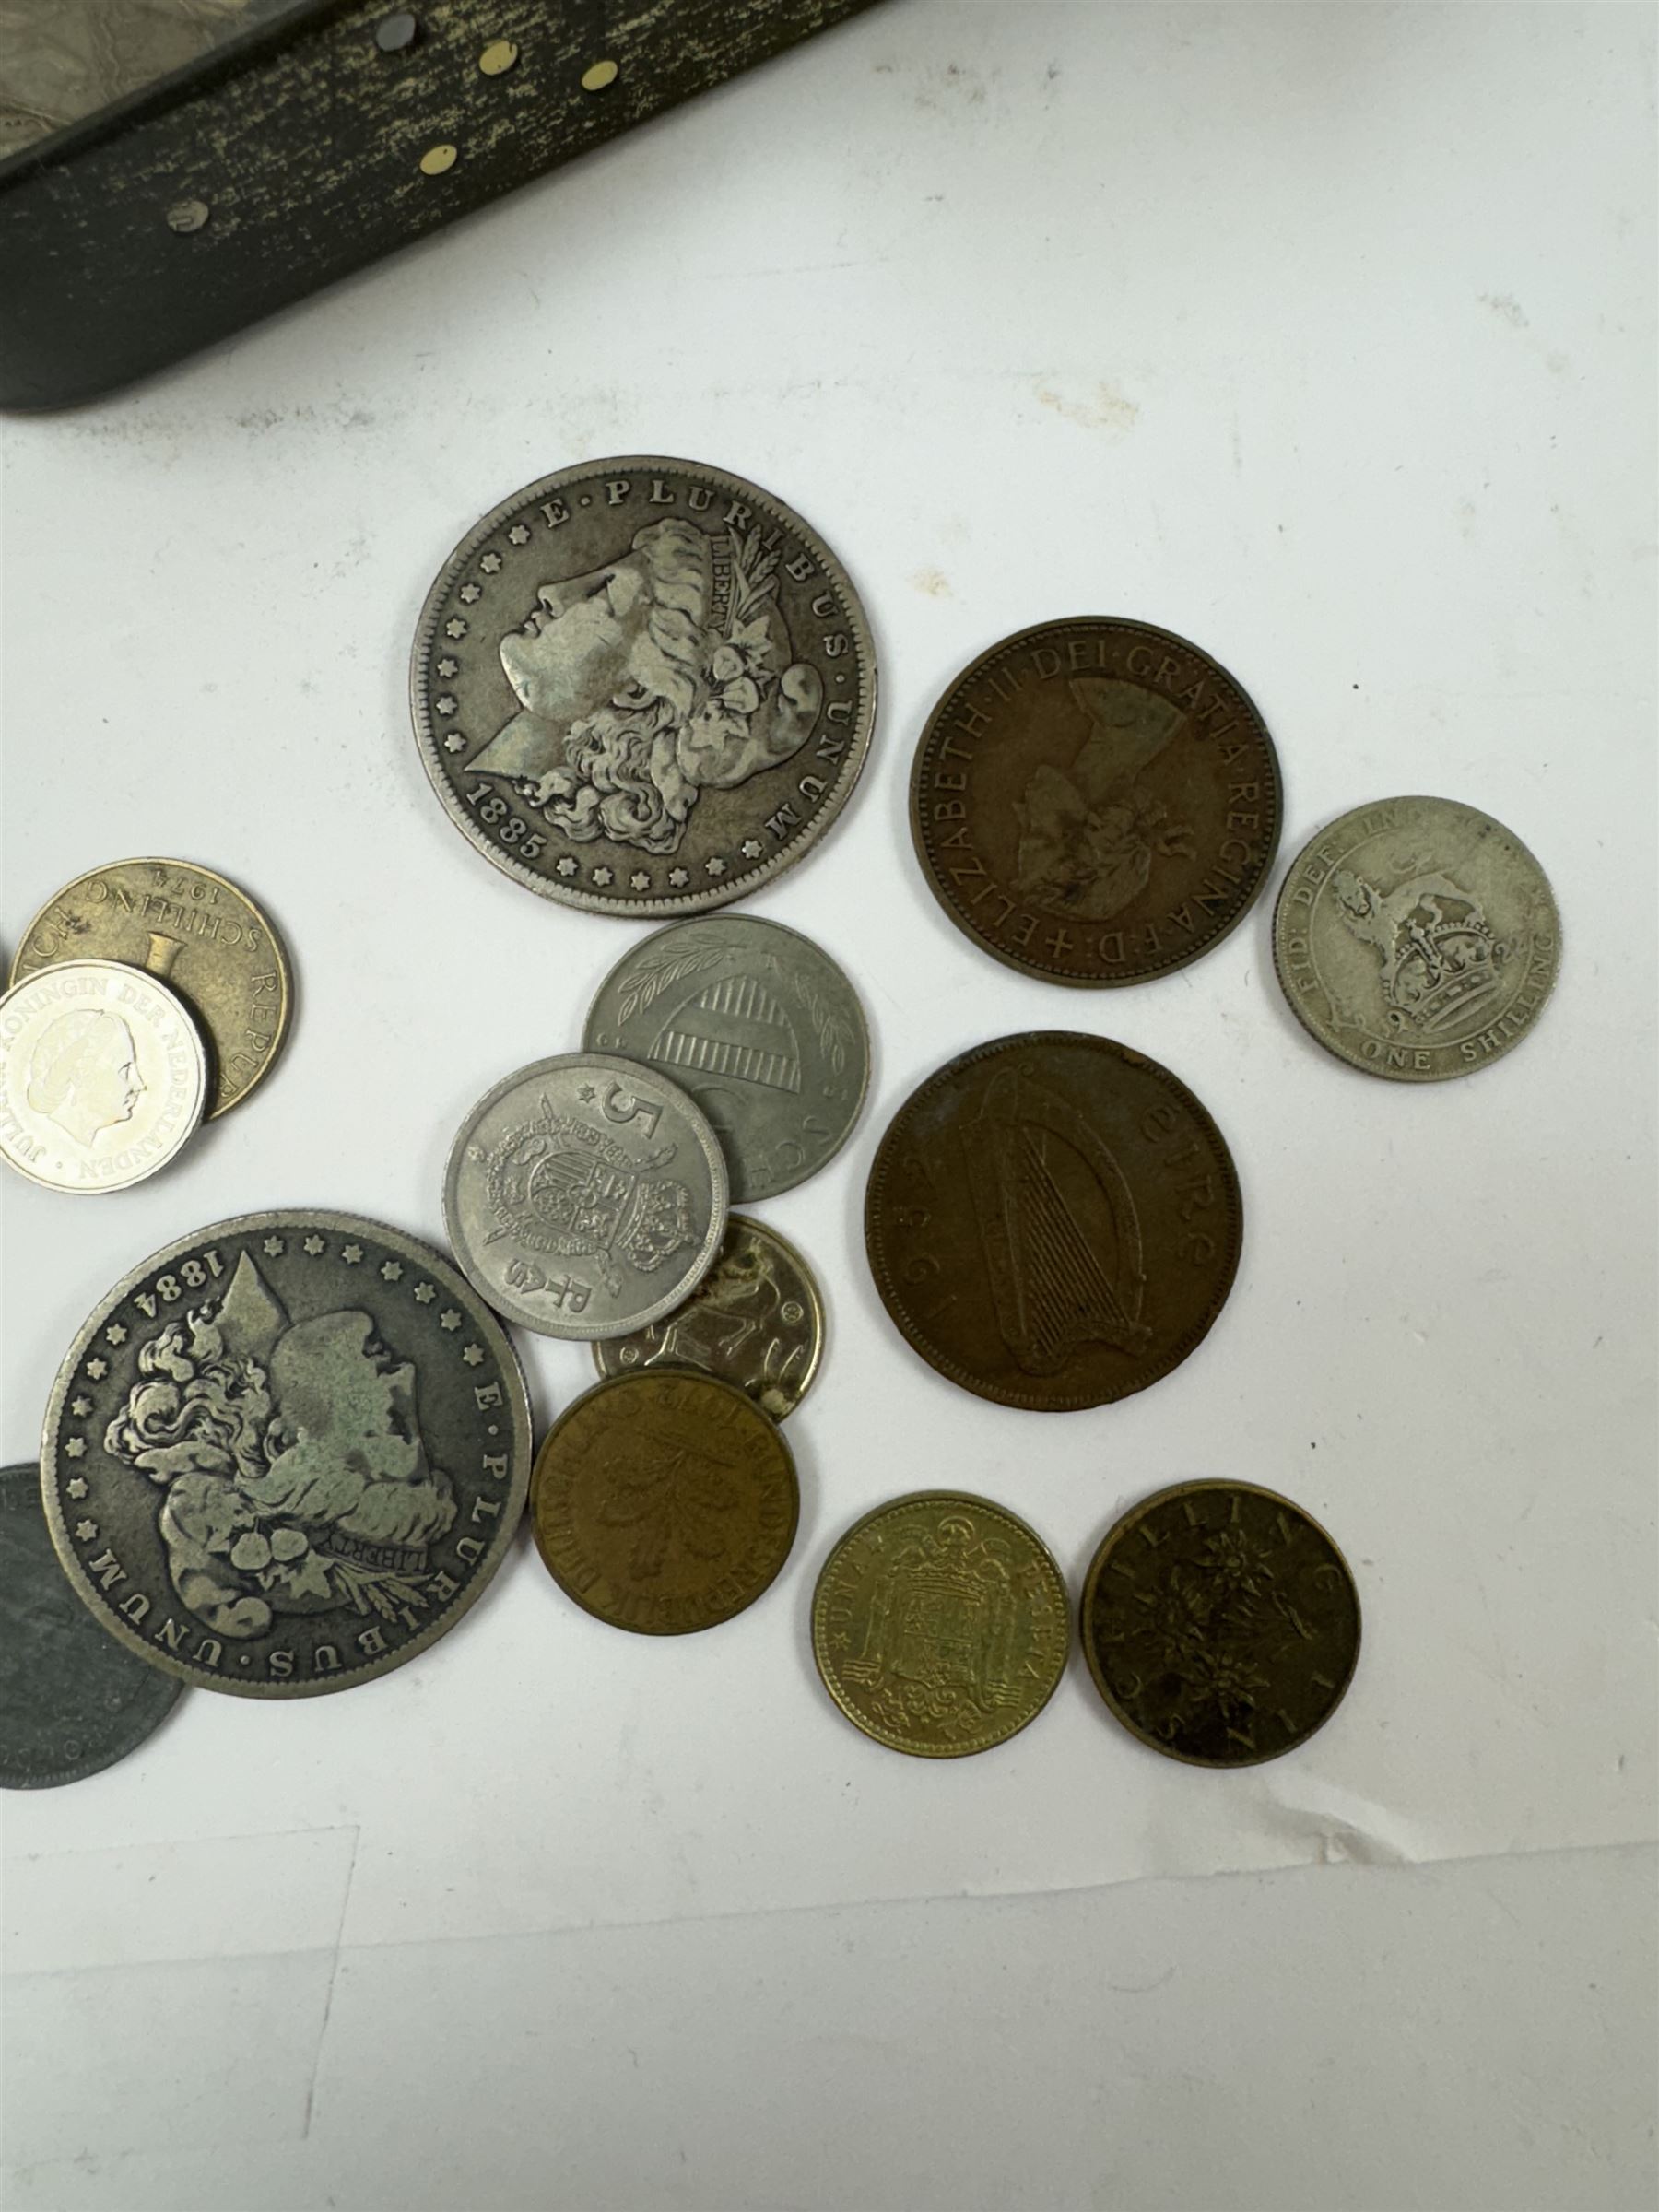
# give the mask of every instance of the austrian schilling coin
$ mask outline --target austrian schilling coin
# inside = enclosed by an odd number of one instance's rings
[[[862,771],[874,724],[877,671],[867,622],[841,562],[797,514],[770,493],[725,471],[672,458],[630,457],[584,463],[526,487],[482,518],[444,563],[418,619],[411,668],[412,710],[422,762],[449,817],[494,865],[538,894],[592,911],[659,919],[724,905],[798,861],[834,821]]]
[[[42,1508],[40,1468],[31,1465],[0,1469],[0,1788],[53,1787],[78,1781],[122,1759],[151,1735],[182,1693],[182,1683],[142,1663],[99,1626],[71,1587],[53,1547]]]
[[[777,1428],[739,1389],[711,1375],[654,1369],[602,1381],[567,1409],[539,1448],[532,1496],[532,1519],[539,1552],[552,1577],[577,1604],[611,1626],[648,1634],[678,1635],[714,1627],[747,1608],[771,1585],[789,1555],[798,1524],[799,1489],[792,1455]]]
[[[12,964],[12,983],[60,961],[94,957],[140,967],[168,983],[194,1015],[209,1048],[208,1119],[226,1112],[244,1099],[270,1070],[285,1041],[291,1006],[291,976],[285,947],[270,922],[244,891],[207,868],[174,859],[147,858],[111,863],[87,873],[57,893],[30,922]]]
[[[506,1555],[524,1504],[531,1465],[530,1413],[522,1377],[507,1334],[447,1260],[400,1232],[350,1215],[287,1207],[217,1223],[157,1252],[103,1299],[77,1335],[53,1387],[45,1422],[41,1486],[53,1543],[71,1583],[101,1627],[156,1667],[203,1687],[254,1698],[289,1698],[343,1689],[399,1666],[441,1637],[480,1595]]]
[[[865,1245],[879,1295],[902,1335],[933,1368],[965,1389],[1005,1405],[1053,1412],[1092,1406],[1127,1396],[1165,1376],[1197,1347],[1218,1315],[1234,1278],[1241,1245],[1242,1202],[1231,1156],[1210,1113],[1179,1079],[1153,1060],[1099,1036],[1037,1031],[990,1041],[949,1063],[922,1084],[897,1113],[877,1152],[865,1194]]]
[[[666,1368],[691,1368],[711,1373],[741,1388],[772,1420],[782,1420],[799,1403],[817,1374],[824,1344],[824,1313],[818,1285],[801,1254],[776,1232],[751,1218],[732,1215],[716,1262],[687,1301],[660,1321],[627,1336],[595,1340],[592,1350],[601,1376]]]
[[[169,1164],[200,1124],[207,1093],[208,1067],[203,1041],[190,1013],[166,982],[117,961],[88,959],[64,962],[28,977],[0,996],[0,1158],[30,1180],[55,1190],[83,1194],[127,1189]]]
[[[1060,1571],[1039,1537],[1012,1513],[978,1497],[941,1492],[907,1496],[879,1507],[853,1524],[832,1549],[818,1577],[812,1606],[813,1654],[830,1696],[857,1728],[890,1748],[924,1757],[957,1757],[989,1749],[1023,1729],[1045,1705],[1063,1676],[1069,1645],[1069,1606]]]
[[[1234,677],[1202,650],[1171,633],[1135,620],[1082,618],[1041,624],[1004,640],[974,662],[949,688],[929,719],[916,750],[911,785],[912,833],[926,880],[952,922],[986,952],[1025,974],[1070,985],[1121,985],[1165,974],[1198,958],[1234,928],[1262,888],[1276,849],[1282,814],[1277,754],[1260,713]]]
[[[1274,956],[1279,981],[1297,1017],[1318,1041],[1352,1066],[1399,1082],[1429,1082],[1467,1075],[1500,1058],[1531,1031],[1553,987],[1559,956],[1560,922],[1548,881],[1535,858],[1512,832],[1473,807],[1440,798],[1403,797],[1362,806],[1330,824],[1298,856],[1283,882],[1274,917]]]
[[[677,923],[646,939],[622,959],[599,989],[583,1030],[586,1047],[651,1063],[695,1100],[719,1134],[735,1202],[759,1200],[794,1187],[825,1165],[845,1140],[860,1112],[869,1077],[869,1036],[859,998],[841,969],[810,939],[778,924],[739,915]]]
[[[442,1198],[446,1231],[463,1271],[500,1314],[541,1335],[580,1339],[629,1335],[670,1312],[690,1294],[712,1264],[725,1230],[727,1171],[716,1135],[696,1104],[646,1065],[590,1053],[557,1056],[521,1069],[494,1086],[467,1114],[450,1153]]]
[[[1152,1748],[1190,1763],[1224,1767],[1253,1765],[1297,1747],[1326,1722],[1345,1694],[1357,1663],[1360,1634],[1359,1600],[1351,1572],[1331,1538],[1304,1511],[1273,1491],[1242,1482],[1213,1480],[1184,1483],[1159,1492],[1127,1512],[1105,1537],[1088,1572],[1081,1605],[1081,1635],[1089,1670],[1105,1702],[1123,1724]]]

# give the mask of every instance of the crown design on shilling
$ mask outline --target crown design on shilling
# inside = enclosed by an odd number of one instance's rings
[[[1376,950],[1382,962],[1382,986],[1391,1022],[1433,1035],[1461,1023],[1498,991],[1506,947],[1496,938],[1479,901],[1439,872],[1411,877],[1386,897],[1367,879],[1339,867],[1330,880],[1338,909],[1351,932]]]

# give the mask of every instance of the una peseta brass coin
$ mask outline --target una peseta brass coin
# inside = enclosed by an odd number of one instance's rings
[[[776,1578],[793,1546],[799,1518],[799,1488],[792,1454],[775,1425],[738,1388],[710,1374],[663,1370],[620,1375],[600,1382],[564,1411],[537,1453],[531,1515],[539,1553],[553,1578],[578,1605],[610,1626],[647,1634],[677,1636],[717,1626],[752,1606]]]
[[[908,1496],[879,1506],[853,1524],[832,1548],[819,1574],[812,1607],[813,1651],[820,1676],[836,1704],[860,1731],[893,1749],[922,1757],[954,1758],[989,1749],[1024,1728],[1046,1704],[1063,1675],[1069,1645],[1068,1604],[1059,1569],[1035,1533],[1009,1512],[981,1498],[948,1492]]]
[[[245,892],[223,877],[196,864],[159,857],[112,862],[88,871],[54,895],[29,924],[12,964],[11,982],[65,960],[97,957],[141,968],[166,982],[194,1015],[211,1051],[206,1119],[220,1115],[241,1101],[266,1075],[282,1049],[289,1020],[293,987],[286,948],[269,919]]]
[[[888,1314],[922,1359],[961,1387],[1006,1406],[1046,1411],[1078,1410],[1123,1398],[1159,1380],[1193,1352],[1216,1321],[1234,1279],[1241,1246],[1242,1202],[1230,1154],[1212,1117],[1185,1085],[1152,1059],[1100,1037],[1041,1030],[988,1041],[937,1070],[900,1107],[878,1147],[866,1190],[865,1226],[869,1264]]]
[[[662,919],[725,905],[798,861],[831,826],[859,779],[874,726],[877,668],[867,623],[853,584],[834,554],[792,508],[746,479],[695,462],[635,455],[584,463],[523,488],[484,517],[445,560],[418,619],[411,668],[411,703],[422,763],[449,818],[494,865],[537,894],[594,912]]]
[[[756,1220],[733,1215],[714,1264],[687,1301],[664,1318],[627,1336],[595,1340],[592,1349],[601,1375],[628,1373],[644,1369],[692,1368],[737,1385],[773,1420],[782,1420],[799,1403],[818,1373],[826,1332],[821,1297],[812,1273],[799,1253],[775,1231]]]
[[[1224,1767],[1253,1765],[1296,1748],[1328,1720],[1347,1688],[1357,1663],[1360,1633],[1359,1598],[1347,1564],[1326,1532],[1303,1510],[1271,1490],[1237,1481],[1209,1480],[1173,1485],[1129,1511],[1106,1536],[1088,1570],[1081,1604],[1081,1635],[1088,1664],[1100,1695],[1123,1724],[1152,1748],[1190,1763]]]
[[[934,710],[916,749],[910,789],[912,838],[927,882],[952,922],[985,952],[1027,975],[1077,986],[1117,986],[1164,975],[1199,957],[1235,927],[1264,885],[1277,844],[1282,811],[1277,758],[1260,712],[1234,677],[1194,643],[1148,624],[1120,618],[1081,618],[1043,623],[1001,641],[961,673]]]
[[[42,1508],[40,1468],[31,1465],[0,1469],[0,1788],[55,1787],[83,1779],[124,1759],[154,1734],[183,1691],[182,1683],[142,1663],[100,1628],[71,1587],[56,1554]]]
[[[500,1325],[448,1260],[411,1238],[371,1220],[320,1209],[283,1208],[216,1223],[158,1251],[98,1303],[65,1358],[47,1406],[41,1488],[53,1543],[72,1586],[103,1629],[156,1667],[199,1686],[253,1698],[294,1698],[344,1689],[401,1665],[443,1635],[482,1594],[507,1552],[525,1500],[532,1452],[527,1398],[512,1348]]]
[[[1365,1072],[1401,1082],[1433,1082],[1470,1074],[1501,1057],[1531,1032],[1553,988],[1559,957],[1560,922],[1549,884],[1539,863],[1513,833],[1472,806],[1435,797],[1401,797],[1359,807],[1330,824],[1297,856],[1281,887],[1274,921],[1274,961],[1284,994],[1303,1027],[1333,1054]]]

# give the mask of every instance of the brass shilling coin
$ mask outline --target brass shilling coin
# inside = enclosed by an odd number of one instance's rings
[[[411,665],[411,706],[422,763],[449,818],[495,866],[539,895],[594,912],[665,920],[740,899],[800,859],[832,824],[860,777],[874,725],[877,667],[868,627],[854,587],[834,554],[795,512],[771,493],[719,468],[666,457],[594,460],[524,487],[484,517],[446,559],[419,616]]]
[[[1503,1055],[1530,1032],[1553,988],[1559,957],[1560,922],[1549,884],[1539,863],[1514,834],[1473,806],[1433,797],[1401,797],[1359,807],[1328,825],[1298,854],[1281,888],[1274,917],[1274,958],[1279,982],[1298,1018],[1321,1045],[1353,1066],[1392,1080],[1423,1083],[1468,1075]]]
[[[1158,1381],[1194,1351],[1218,1315],[1234,1278],[1241,1245],[1243,1208],[1229,1148],[1206,1110],[1178,1078],[1153,1060],[1102,1038],[1052,1030],[994,1040],[953,1060],[924,1082],[894,1116],[872,1164],[864,1216],[868,1259],[884,1305],[907,1341],[936,1371],[972,1393],[1008,1406],[1051,1411],[1081,1409],[1122,1398]]]
[[[1077,986],[1122,985],[1165,974],[1201,956],[1236,926],[1263,887],[1276,849],[1282,814],[1277,757],[1259,712],[1233,677],[1196,645],[1142,621],[1080,617],[1041,624],[1001,641],[962,672],[935,708],[916,749],[910,789],[912,838],[927,882],[952,922],[982,949],[1028,976]]]
[[[1069,1606],[1059,1569],[1036,1534],[1008,1511],[978,1497],[936,1491],[908,1496],[879,1506],[854,1524],[832,1548],[819,1574],[812,1606],[813,1656],[830,1697],[860,1731],[893,1749],[923,1757],[959,1757],[989,1749],[1023,1729],[1046,1704],[1063,1675],[1069,1644]]]
[[[169,984],[194,1015],[210,1049],[206,1119],[224,1113],[242,1100],[267,1074],[285,1043],[292,997],[290,967],[281,937],[248,895],[220,875],[194,864],[162,858],[143,858],[109,863],[78,877],[49,900],[29,924],[12,964],[12,983],[62,960],[102,958],[144,969]]]
[[[630,1335],[594,1340],[593,1353],[601,1376],[665,1368],[694,1368],[738,1385],[772,1420],[782,1420],[797,1406],[817,1375],[824,1345],[824,1312],[818,1286],[804,1258],[782,1236],[758,1221],[733,1215],[713,1266],[683,1306]]]
[[[536,1545],[551,1576],[578,1605],[609,1625],[642,1633],[677,1636],[714,1627],[750,1606],[774,1581],[793,1546],[799,1517],[799,1489],[793,1457],[778,1429],[735,1386],[708,1374],[654,1369],[602,1381],[564,1411],[539,1448],[531,1502]]]
[[[156,1668],[202,1687],[257,1699],[302,1697],[347,1688],[400,1665],[442,1636],[481,1594],[508,1552],[524,1507],[530,1468],[530,1415],[523,1380],[507,1334],[453,1265],[422,1243],[373,1221],[325,1210],[287,1207],[215,1223],[155,1253],[100,1301],[69,1348],[50,1397],[42,1440],[42,1495],[53,1540],[68,1581],[101,1628]]]
[[[1359,1603],[1351,1572],[1331,1537],[1304,1511],[1271,1490],[1233,1480],[1185,1482],[1159,1492],[1126,1512],[1103,1540],[1088,1571],[1081,1604],[1081,1637],[1089,1669],[1103,1700],[1124,1726],[1152,1748],[1190,1763],[1224,1767],[1253,1765],[1292,1750],[1323,1725],[1340,1702],[1356,1667],[1360,1636]]]

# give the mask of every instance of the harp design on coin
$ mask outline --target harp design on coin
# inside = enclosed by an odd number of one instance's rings
[[[1055,1375],[1091,1342],[1125,1354],[1142,1351],[1152,1335],[1142,1317],[1146,1287],[1140,1224],[1127,1182],[1112,1150],[1075,1107],[1018,1064],[996,1074],[977,1113],[969,1121],[963,1156],[1001,1335],[1022,1371],[1040,1376]]]
[[[873,1711],[890,1703],[894,1726],[924,1719],[938,1723],[967,1712],[988,1717],[1017,1696],[1012,1680],[1020,1630],[1020,1610],[1008,1564],[964,1516],[947,1514],[931,1530],[904,1545],[873,1579],[859,1653],[841,1669],[846,1679],[870,1691]]]

